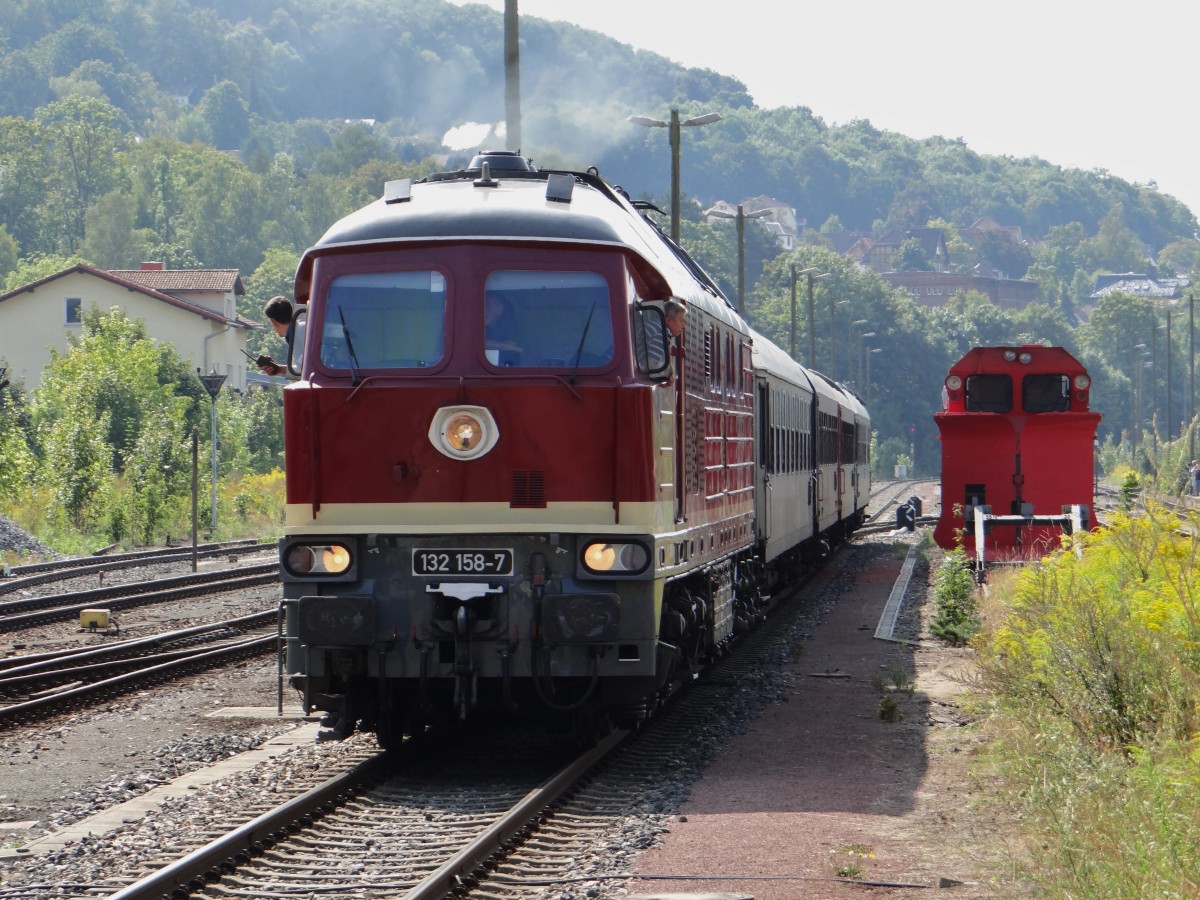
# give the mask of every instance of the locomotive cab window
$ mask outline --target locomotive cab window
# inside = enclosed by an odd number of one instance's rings
[[[1031,374],[1024,377],[1022,383],[1022,406],[1025,411],[1031,413],[1068,411],[1070,407],[1070,381],[1068,376],[1059,374]]]
[[[588,272],[525,271],[496,271],[488,276],[485,287],[484,310],[485,355],[491,365],[531,368],[585,368],[607,365],[614,357],[613,331],[608,284],[600,274]]]
[[[979,374],[967,376],[965,386],[965,407],[968,412],[986,412],[1005,413],[1011,411],[1013,393],[1011,376],[1004,374]]]
[[[436,271],[349,274],[338,277],[330,284],[325,308],[320,348],[320,360],[328,368],[357,370],[366,369],[421,368],[436,365],[443,358],[446,303],[445,278]]]

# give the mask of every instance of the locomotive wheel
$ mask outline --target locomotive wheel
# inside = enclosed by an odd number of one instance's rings
[[[607,712],[598,707],[590,706],[579,711],[573,716],[571,732],[573,740],[583,749],[589,749],[593,747],[610,734],[613,729],[614,724]]]

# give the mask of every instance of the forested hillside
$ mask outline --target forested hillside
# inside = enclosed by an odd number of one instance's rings
[[[428,0],[0,0],[0,115],[34,118],[38,110],[67,96],[102,96],[120,110],[119,131],[197,141],[240,153],[245,163],[261,171],[281,149],[307,170],[330,145],[337,121],[373,119],[368,152],[411,164],[441,150],[442,135],[465,122],[498,123],[504,118],[501,15],[483,6],[459,6]],[[632,112],[664,118],[670,106],[720,111],[726,118],[719,126],[688,130],[683,190],[705,202],[767,194],[788,203],[815,228],[833,216],[847,229],[911,227],[936,217],[962,226],[985,214],[1040,238],[1054,226],[1078,221],[1090,235],[1113,206],[1121,204],[1124,221],[1152,255],[1174,239],[1195,233],[1194,215],[1171,198],[1104,173],[1065,170],[1042,161],[979,156],[957,139],[916,140],[877,130],[865,121],[830,127],[806,108],[756,109],[740,81],[705,70],[685,70],[662,57],[565,24],[521,19],[524,150],[545,163],[598,167],[605,176],[637,194],[661,195],[669,159],[665,135],[628,124]]]

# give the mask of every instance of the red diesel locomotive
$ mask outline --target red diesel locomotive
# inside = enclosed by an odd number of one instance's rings
[[[1094,442],[1101,415],[1089,409],[1091,380],[1085,368],[1062,347],[1028,346],[974,348],[950,368],[943,390],[943,412],[934,415],[942,445],[941,514],[933,535],[940,546],[953,550],[963,537],[965,548],[976,552],[980,573],[985,559],[1024,558],[1043,554],[1058,545],[1062,530],[1094,527]],[[976,514],[984,524],[984,541],[977,542]]]
[[[586,733],[644,716],[669,690],[762,614],[773,585],[861,525],[870,485],[867,458],[869,418],[855,395],[807,371],[749,328],[697,265],[596,173],[539,172],[514,153],[482,153],[466,170],[388,184],[383,198],[335,224],[303,257],[296,279],[297,335],[290,366],[299,379],[284,390],[287,473],[286,529],[280,544],[288,674],[307,711],[323,710],[337,737],[358,727],[374,729],[385,747],[437,720],[485,711],[554,719]],[[668,304],[686,309],[680,334],[663,312]]]

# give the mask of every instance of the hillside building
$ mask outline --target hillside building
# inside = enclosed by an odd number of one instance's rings
[[[237,269],[167,270],[162,263],[143,263],[141,269],[112,271],[79,264],[0,295],[0,365],[7,364],[10,378],[23,380],[27,391],[39,386],[43,370],[50,360],[50,347],[65,354],[70,334],[79,332],[84,312],[93,308],[105,311],[118,306],[129,319],[142,321],[150,338],[173,345],[177,353],[194,368],[226,375],[226,386],[240,390],[245,389],[247,359],[243,354],[248,332],[257,325],[237,315],[237,298],[245,292]]]

